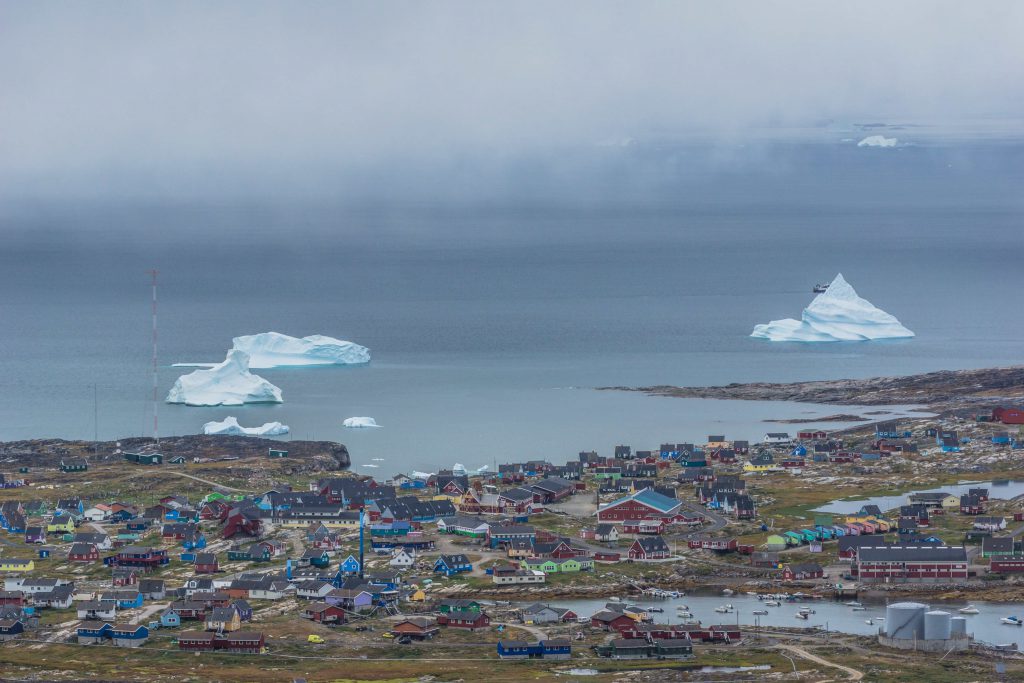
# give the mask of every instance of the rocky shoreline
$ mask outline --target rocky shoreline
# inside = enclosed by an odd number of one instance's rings
[[[196,457],[209,459],[266,457],[270,448],[287,450],[289,459],[320,464],[314,469],[331,470],[347,469],[352,464],[346,445],[328,441],[283,441],[245,436],[209,435],[164,436],[158,445],[149,437],[131,437],[115,441],[96,442],[79,440],[45,439],[0,442],[0,462],[33,467],[58,467],[63,458],[84,458],[93,464],[110,463],[122,459],[124,452],[161,453],[166,460],[179,454],[189,461]]]
[[[736,383],[722,386],[686,387],[663,385],[640,387],[599,387],[598,390],[632,391],[665,397],[785,401],[841,405],[882,405],[909,404],[925,406],[939,412],[970,404],[982,406],[995,406],[1004,401],[1019,401],[1024,399],[1024,366],[972,370],[942,371],[906,376],[814,381],[787,383]]]

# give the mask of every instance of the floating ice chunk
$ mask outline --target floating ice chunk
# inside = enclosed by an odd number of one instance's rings
[[[359,428],[378,428],[382,426],[377,424],[374,418],[370,417],[352,417],[344,419],[343,423],[343,427],[352,429]]]
[[[872,135],[860,140],[857,144],[858,147],[882,147],[886,148],[891,147],[896,147],[898,142],[898,138],[887,138],[881,135]]]
[[[818,295],[804,311],[800,320],[789,319],[777,320],[755,326],[751,336],[776,341],[827,342],[840,341],[857,341],[913,337],[914,333],[905,327],[893,316],[858,296],[853,288],[839,273],[825,292]]]
[[[234,349],[228,352],[225,361],[208,369],[200,369],[178,378],[167,395],[166,402],[198,406],[237,405],[248,403],[282,403],[281,389],[249,371],[249,356],[244,352]]]
[[[410,476],[414,479],[418,479],[427,480],[436,473],[430,473],[418,471],[411,471]]]
[[[340,365],[363,364],[370,362],[370,354],[369,349],[349,341],[345,341],[322,335],[313,335],[302,338],[298,338],[274,332],[268,332],[259,334],[235,337],[233,341],[233,348],[248,353],[251,359],[250,366],[257,369],[285,366]]]
[[[203,433],[207,435],[230,435],[253,436],[277,436],[288,434],[290,430],[288,426],[278,422],[268,422],[259,427],[247,428],[240,426],[236,417],[230,416],[219,422],[213,421],[205,423],[203,427]]]

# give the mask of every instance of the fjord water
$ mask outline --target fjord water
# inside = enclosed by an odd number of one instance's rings
[[[49,213],[44,223],[23,211],[3,215],[7,234],[18,234],[0,252],[0,440],[51,437],[108,439],[150,432],[150,334],[148,268],[160,269],[160,398],[184,370],[169,367],[172,362],[222,360],[233,336],[274,330],[291,335],[326,334],[369,346],[374,362],[364,367],[261,370],[260,374],[283,389],[283,405],[211,408],[159,405],[163,434],[198,433],[205,422],[235,415],[245,427],[278,420],[292,427],[292,437],[347,442],[357,466],[379,465],[381,473],[528,458],[563,460],[585,448],[606,452],[617,442],[652,449],[663,441],[703,441],[710,432],[751,439],[778,427],[765,419],[820,416],[852,409],[792,404],[680,400],[593,389],[600,386],[785,381],[900,374],[1020,363],[1024,324],[1017,303],[1024,286],[1024,232],[1019,205],[984,194],[984,177],[959,196],[920,180],[909,196],[895,188],[878,197],[870,181],[816,195],[830,181],[810,178],[811,196],[794,190],[777,202],[764,187],[755,199],[711,203],[542,201],[471,208],[406,205],[389,211],[339,208],[257,209],[152,206],[108,214],[98,207]],[[755,323],[798,315],[812,298],[811,287],[841,271],[863,297],[892,314],[918,335],[913,339],[866,343],[778,344],[748,337]],[[373,431],[342,430],[343,418],[366,415],[384,427]],[[157,226],[137,236],[133,225]]]

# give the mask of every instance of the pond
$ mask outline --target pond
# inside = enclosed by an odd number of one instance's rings
[[[856,514],[864,505],[875,504],[883,511],[889,511],[909,503],[909,496],[915,493],[934,492],[946,492],[958,497],[967,493],[969,489],[981,487],[989,489],[989,498],[996,500],[1008,500],[1024,494],[1024,481],[1004,481],[997,482],[965,482],[953,485],[911,491],[901,494],[886,496],[878,496],[862,499],[841,499],[830,502],[813,510],[815,512],[838,514]]]

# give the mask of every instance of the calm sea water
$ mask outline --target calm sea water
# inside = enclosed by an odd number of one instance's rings
[[[1024,236],[1019,209],[965,198],[951,202],[944,185],[933,203],[918,181],[911,201],[889,187],[885,201],[872,201],[863,182],[822,202],[688,208],[629,206],[612,210],[572,207],[423,210],[408,207],[402,213],[140,209],[132,213],[70,212],[30,228],[0,250],[0,438],[123,436],[148,432],[150,334],[148,268],[160,269],[160,397],[183,371],[169,367],[172,362],[221,360],[233,336],[272,330],[300,336],[319,332],[370,346],[374,361],[367,367],[263,371],[284,392],[284,405],[223,409],[160,405],[163,433],[196,433],[204,422],[235,414],[245,426],[277,419],[291,426],[294,437],[347,442],[358,465],[378,465],[380,474],[461,463],[474,467],[511,458],[564,459],[585,448],[606,452],[618,442],[651,449],[663,441],[700,441],[720,431],[732,438],[757,438],[771,427],[764,419],[825,415],[837,409],[800,405],[675,400],[592,390],[595,386],[783,381],[883,375],[1020,363],[1024,320],[1014,303],[1024,287]],[[798,315],[812,297],[811,286],[840,272],[865,296],[918,334],[912,341],[782,346],[747,337],[755,323]],[[340,428],[345,416],[373,416],[384,428],[360,433]],[[8,233],[33,221],[14,214],[0,217]],[[127,225],[148,225],[147,238],[125,239]]]

